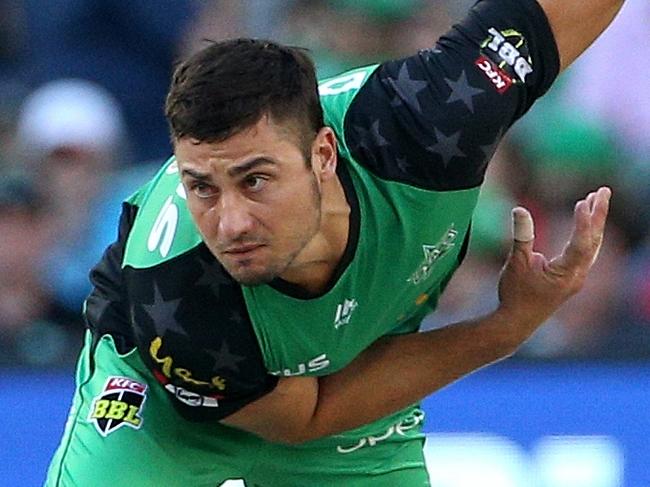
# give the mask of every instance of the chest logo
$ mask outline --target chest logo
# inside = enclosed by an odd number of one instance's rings
[[[351,318],[352,314],[357,307],[359,303],[354,299],[348,299],[346,298],[343,303],[338,304],[335,315],[334,324],[335,330],[349,323]]]
[[[134,429],[140,429],[142,422],[141,412],[147,393],[147,385],[124,377],[110,376],[107,381],[102,392],[93,401],[88,419],[93,423],[97,431],[104,437],[123,426],[127,426]]]
[[[439,242],[434,245],[422,245],[424,256],[424,258],[417,270],[406,280],[416,286],[417,285],[428,278],[431,274],[435,263],[452,249],[455,245],[455,241],[458,235],[458,233],[453,224],[445,233]]]

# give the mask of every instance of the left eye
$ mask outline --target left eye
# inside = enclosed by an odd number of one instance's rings
[[[244,183],[248,189],[254,191],[258,191],[262,189],[266,183],[267,179],[263,177],[259,176],[250,176],[244,179]]]

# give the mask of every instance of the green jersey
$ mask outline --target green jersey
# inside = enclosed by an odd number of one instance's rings
[[[86,318],[96,344],[109,336],[118,354],[136,354],[152,379],[130,395],[139,400],[138,410],[147,407],[143,394],[165,395],[183,420],[211,422],[210,441],[232,444],[233,431],[216,422],[272,390],[280,376],[328,375],[344,367],[381,336],[416,332],[424,316],[434,309],[440,294],[466,252],[472,216],[488,162],[505,131],[547,90],[559,70],[557,52],[545,15],[533,0],[480,1],[465,21],[441,38],[436,47],[404,59],[358,69],[321,83],[320,93],[327,126],[333,127],[339,143],[338,175],[351,210],[348,241],[343,257],[325,291],[313,297],[280,278],[258,287],[243,286],[234,281],[205,246],[188,210],[175,159],[170,159],[153,179],[125,203],[118,239],[91,274],[95,289],[87,301]],[[342,458],[335,463],[347,472],[354,470],[354,455],[381,444],[421,441],[422,412],[415,405],[355,430],[294,447],[272,446],[257,438],[245,441],[276,452],[327,451]],[[114,425],[92,417],[97,430],[104,433]],[[118,381],[116,387],[126,388],[131,383]]]

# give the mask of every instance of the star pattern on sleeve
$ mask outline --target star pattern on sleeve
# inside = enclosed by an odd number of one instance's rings
[[[223,285],[227,285],[231,283],[231,280],[229,276],[225,271],[221,271],[220,266],[215,262],[209,262],[199,258],[199,263],[201,267],[202,273],[199,279],[195,283],[196,286],[208,286],[214,293],[215,297],[218,297],[220,293],[219,288]]]
[[[448,104],[461,100],[471,113],[474,113],[473,97],[477,96],[485,92],[485,90],[473,87],[468,81],[465,70],[463,70],[456,81],[446,78],[445,81],[452,90],[446,102]]]
[[[414,109],[419,113],[422,113],[422,108],[417,96],[417,94],[427,88],[428,84],[426,81],[413,79],[409,73],[407,63],[404,62],[399,71],[397,79],[389,78],[388,81],[394,90],[396,94],[391,103],[391,106],[396,107],[405,102],[410,107]]]
[[[229,369],[235,372],[239,372],[239,368],[238,363],[244,361],[246,357],[232,353],[226,341],[222,341],[221,348],[217,351],[208,351],[207,354],[211,356],[215,361],[213,367],[213,371],[216,373],[225,369]]]
[[[168,331],[174,331],[181,335],[187,336],[187,332],[177,320],[175,316],[179,305],[182,298],[165,301],[156,282],[154,285],[154,300],[152,304],[147,305],[143,304],[142,307],[153,323],[156,334],[162,337]]]
[[[406,157],[395,157],[395,162],[397,166],[402,173],[408,173],[411,166],[411,165]]]
[[[86,301],[86,316],[90,321],[93,326],[97,326],[102,320],[104,314],[110,305],[111,301],[97,293],[93,293]]]
[[[486,159],[486,163],[491,160],[496,151],[498,146],[501,141],[504,131],[502,127],[496,135],[493,142],[485,145],[479,145],[480,149],[485,155]]]
[[[390,146],[390,142],[381,134],[379,125],[380,123],[379,119],[376,119],[369,129],[363,126],[353,126],[354,130],[359,134],[359,139],[358,147],[371,151],[374,147],[386,147]]]
[[[447,137],[443,132],[434,127],[436,139],[436,143],[427,147],[426,150],[431,153],[439,155],[442,159],[442,163],[446,169],[452,158],[457,157],[463,158],[467,155],[459,149],[458,143],[461,134],[460,130]]]
[[[511,103],[482,84],[481,74],[474,72],[474,59],[460,61],[454,53],[437,45],[405,60],[390,61],[381,65],[362,86],[345,115],[344,124],[345,138],[351,157],[381,178],[413,185],[421,188],[442,191],[479,186],[483,181],[486,167],[498,144],[498,140],[508,127],[509,110],[513,110]],[[505,112],[491,110],[495,107],[505,106]]]
[[[483,175],[488,164],[494,155],[501,140],[504,130],[505,129],[501,128],[495,137],[493,142],[488,144],[479,146],[480,150],[484,153],[485,157],[482,163],[477,165],[476,172],[479,175]]]

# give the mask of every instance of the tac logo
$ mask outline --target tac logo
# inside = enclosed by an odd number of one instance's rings
[[[481,45],[481,56],[475,61],[475,65],[484,73],[493,84],[499,93],[504,93],[513,84],[526,82],[526,76],[533,72],[532,62],[526,40],[518,31],[511,29],[500,31],[492,27],[487,31],[490,35]]]
[[[140,429],[143,420],[140,415],[146,396],[147,385],[122,377],[110,376],[107,381],[101,394],[94,399],[88,419],[93,422],[98,432],[105,437],[124,425],[128,426],[134,429]]]

